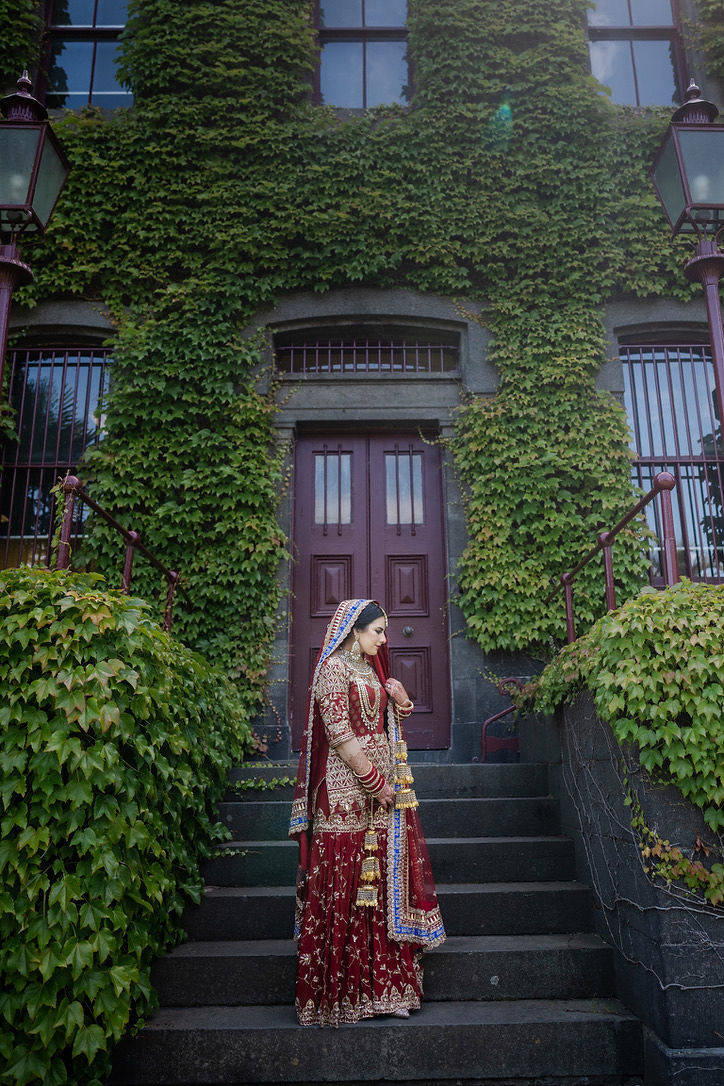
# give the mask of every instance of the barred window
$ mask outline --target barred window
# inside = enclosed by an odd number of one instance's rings
[[[360,375],[372,376],[425,374],[449,375],[458,373],[460,347],[459,334],[438,328],[373,327],[362,326],[308,328],[276,333],[274,337],[274,352],[277,370],[284,375],[312,375],[331,376]]]
[[[127,13],[127,0],[50,0],[48,7],[48,27],[50,40],[47,87],[45,101],[48,108],[64,108],[77,109],[89,104],[109,109],[132,105],[132,94],[119,84],[116,68],[120,35],[126,23]]]
[[[409,78],[407,55],[407,0],[319,0],[317,7],[317,22],[320,46],[320,59],[315,90],[317,100],[341,108],[368,108],[407,100],[407,86]]]
[[[688,345],[647,345],[622,347],[620,351],[624,373],[625,405],[632,434],[632,447],[639,456],[633,465],[633,481],[645,490],[650,490],[655,475],[661,471],[670,471],[677,479],[673,503],[680,574],[693,580],[724,581],[724,455],[711,350],[706,344]],[[661,540],[658,503],[652,503],[646,508],[650,527]],[[652,555],[654,582],[662,580],[661,547],[656,543]]]
[[[685,61],[678,25],[677,0],[595,0],[595,8],[588,13],[588,32],[592,73],[599,82],[610,88],[613,102],[639,107],[678,104],[682,96],[682,87],[686,85]]]
[[[68,472],[74,472],[84,450],[100,440],[103,427],[102,406],[108,383],[109,352],[103,350],[47,348],[9,352],[10,399],[17,422],[16,434],[3,446],[0,485],[0,567],[41,564],[47,561],[52,528],[53,506],[51,488]],[[76,537],[82,533],[83,507],[78,503],[74,533]]]

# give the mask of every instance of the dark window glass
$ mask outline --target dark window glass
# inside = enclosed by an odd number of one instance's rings
[[[724,581],[724,452],[721,427],[718,417],[713,363],[709,347],[702,345],[661,346],[648,345],[621,348],[624,377],[625,405],[631,433],[631,447],[638,454],[632,469],[634,483],[645,490],[650,490],[656,473],[666,469],[676,476],[677,486],[672,494],[680,574],[696,580]],[[646,513],[650,527],[662,539],[659,502],[647,505]],[[654,545],[651,556],[654,580],[663,579],[660,542]]]
[[[318,94],[320,100],[341,108],[363,108],[405,101],[408,79],[406,18],[407,14],[406,0],[320,0],[319,8],[320,56],[318,79]]]
[[[75,471],[83,450],[101,440],[103,425],[102,407],[108,384],[109,353],[102,350],[17,350],[9,355],[9,391],[17,422],[16,435],[3,447],[0,484],[0,568],[46,562],[52,523],[52,486],[67,473]],[[75,536],[81,533],[84,512],[81,506],[76,513]]]
[[[596,79],[610,89],[612,100],[618,104],[642,107],[677,104],[681,96],[682,78],[682,48],[671,0],[597,0],[595,7],[588,15],[591,69]]]
[[[132,105],[132,95],[120,85],[117,76],[118,37],[126,22],[127,8],[126,0],[55,0],[50,11],[50,47],[46,104],[50,108],[78,108],[90,104],[110,109]]]

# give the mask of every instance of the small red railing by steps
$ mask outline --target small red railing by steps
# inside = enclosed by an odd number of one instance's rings
[[[125,528],[87,494],[78,478],[69,474],[63,482],[62,487],[65,497],[65,506],[55,568],[60,569],[68,568],[70,560],[70,543],[72,530],[74,505],[77,498],[103,518],[126,542],[126,548],[122,579],[121,591],[125,594],[129,594],[134,560],[136,550],[140,551],[163,575],[167,583],[167,594],[163,622],[163,628],[170,632],[172,624],[174,596],[180,575],[177,571],[169,570],[142,542],[138,532]],[[188,597],[182,586],[180,590],[188,601]]]
[[[605,582],[606,605],[609,612],[616,609],[616,598],[613,565],[612,546],[617,535],[651,502],[659,495],[661,503],[662,547],[662,556],[665,587],[679,582],[677,550],[671,496],[671,492],[676,486],[675,476],[668,472],[660,472],[654,477],[653,486],[611,530],[599,532],[596,543],[574,567],[560,575],[560,583],[545,599],[546,604],[555,598],[562,588],[564,592],[567,643],[573,643],[576,639],[573,605],[573,585],[576,577],[587,564],[601,552],[603,557]],[[485,762],[489,748],[516,750],[517,737],[513,736],[500,739],[487,734],[490,725],[516,711],[516,706],[512,705],[488,718],[482,725],[480,761]],[[501,694],[506,693],[506,687],[512,684],[522,687],[521,681],[511,676],[498,682],[498,689]]]

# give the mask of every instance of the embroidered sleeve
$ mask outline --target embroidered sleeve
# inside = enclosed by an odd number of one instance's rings
[[[337,746],[355,736],[350,723],[347,670],[341,661],[331,658],[325,662],[320,670],[317,686],[317,696],[321,714],[328,740],[331,746]]]

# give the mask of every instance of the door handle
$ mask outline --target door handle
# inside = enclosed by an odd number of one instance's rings
[[[410,626],[405,626],[402,630],[402,635],[409,638],[413,635],[414,631],[414,627]]]

